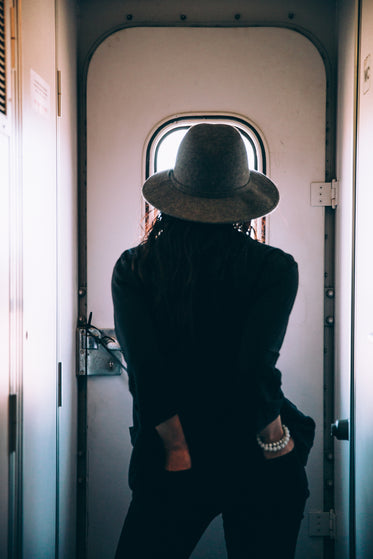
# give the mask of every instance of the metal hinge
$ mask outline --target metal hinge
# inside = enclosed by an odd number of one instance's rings
[[[335,539],[336,523],[336,516],[335,512],[332,508],[329,512],[309,512],[309,536],[329,537],[331,539]]]
[[[9,394],[9,406],[8,410],[9,418],[9,453],[15,453],[17,446],[17,394]]]
[[[62,362],[58,362],[57,369],[57,399],[58,407],[62,407]]]
[[[10,8],[10,29],[11,51],[11,68],[14,69],[16,68],[16,42],[17,38],[16,33],[16,8],[12,6]]]
[[[334,179],[330,182],[311,182],[311,206],[319,207],[322,206],[331,206],[334,210],[338,203],[338,182]]]
[[[62,113],[61,104],[62,97],[61,84],[61,71],[59,70],[57,70],[57,116],[60,117],[61,117]]]

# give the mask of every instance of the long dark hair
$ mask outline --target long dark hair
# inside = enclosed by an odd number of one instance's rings
[[[158,214],[142,242],[135,265],[136,271],[145,285],[150,288],[155,314],[161,305],[163,314],[167,314],[170,321],[189,328],[201,280],[212,277],[214,281],[223,281],[227,274],[231,275],[233,270],[242,265],[248,253],[248,239],[251,230],[250,223],[228,224],[209,224],[186,221],[163,214]]]

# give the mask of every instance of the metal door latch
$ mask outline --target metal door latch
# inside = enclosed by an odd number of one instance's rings
[[[114,376],[121,375],[122,370],[127,370],[121,349],[115,337],[115,333],[114,329],[99,329],[91,325],[90,321],[78,329],[78,349],[79,353],[78,366],[78,375],[81,376],[85,375],[90,376]]]
[[[331,426],[331,436],[334,436],[336,439],[341,440],[349,440],[349,420],[347,419],[344,419],[340,420],[336,420]]]

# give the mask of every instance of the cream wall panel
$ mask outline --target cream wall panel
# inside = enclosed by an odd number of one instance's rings
[[[55,558],[56,456],[56,277],[57,262],[56,239],[56,147],[55,62],[55,4],[49,0],[26,0],[22,4],[22,115],[23,240],[23,307],[24,317],[23,350],[23,559]]]

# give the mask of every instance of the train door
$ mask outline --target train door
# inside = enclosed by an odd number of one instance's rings
[[[308,513],[323,510],[323,403],[324,209],[310,204],[310,184],[325,178],[325,130],[326,82],[323,61],[314,45],[300,34],[285,28],[234,28],[135,28],[118,31],[103,41],[93,55],[88,72],[87,99],[87,308],[92,314],[92,323],[100,328],[114,328],[110,284],[113,266],[122,251],[140,242],[143,208],[141,186],[145,178],[148,143],[154,131],[164,122],[181,117],[200,116],[238,117],[254,127],[263,144],[267,163],[266,171],[279,186],[281,201],[279,208],[267,221],[267,242],[293,254],[300,268],[300,287],[279,363],[285,391],[294,402],[317,421],[316,441],[308,466],[311,493],[301,534],[297,558],[323,558],[323,541],[317,531],[309,532]],[[112,556],[130,498],[127,482],[127,470],[130,448],[128,428],[131,424],[131,404],[125,375],[91,375],[87,373],[87,410],[88,442],[87,448],[88,558],[93,559]],[[218,518],[202,538],[193,555],[193,559],[226,558],[220,522]]]

